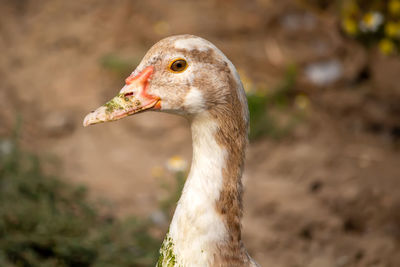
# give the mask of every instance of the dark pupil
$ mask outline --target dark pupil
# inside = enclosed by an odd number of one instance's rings
[[[179,71],[183,69],[185,66],[185,64],[186,62],[182,60],[179,60],[173,63],[175,64],[172,65],[172,69],[175,71]]]

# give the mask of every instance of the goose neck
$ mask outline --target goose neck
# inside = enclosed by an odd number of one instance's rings
[[[208,266],[210,259],[214,259],[216,255],[223,255],[222,251],[230,250],[229,253],[242,254],[241,232],[240,221],[242,214],[242,189],[241,178],[245,146],[247,141],[245,129],[243,134],[234,133],[238,128],[234,122],[221,122],[216,115],[210,112],[206,112],[192,119],[191,124],[193,148],[193,155],[191,168],[171,224],[168,238],[172,239],[174,250],[184,267],[186,262],[192,264],[197,261],[200,266]],[[225,127],[230,124],[233,128]]]

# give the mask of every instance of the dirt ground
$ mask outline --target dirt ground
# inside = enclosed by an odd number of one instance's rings
[[[297,1],[260,0],[256,1],[223,0],[197,1],[167,1],[95,0],[75,1],[25,0],[11,1],[1,0],[0,7],[0,135],[6,135],[12,128],[18,113],[23,119],[22,143],[46,157],[57,156],[62,163],[63,177],[75,183],[86,185],[94,198],[109,199],[116,214],[123,216],[130,214],[146,217],[154,212],[160,199],[160,182],[152,173],[155,167],[164,165],[169,156],[180,155],[191,161],[191,143],[189,127],[184,119],[167,114],[147,113],[117,122],[86,128],[81,127],[84,115],[116,94],[123,83],[122,76],[104,68],[101,62],[106,55],[115,55],[132,63],[132,70],[150,46],[162,37],[183,33],[199,35],[215,43],[233,62],[242,74],[255,83],[262,83],[272,88],[281,81],[285,66],[295,62],[301,70],[312,62],[334,58],[342,63],[343,75],[336,83],[321,87],[311,85],[301,71],[296,87],[297,92],[308,94],[307,118],[287,137],[277,140],[266,138],[250,143],[244,176],[245,194],[243,229],[244,241],[251,255],[263,266],[348,267],[353,266],[400,267],[400,87],[397,76],[400,71],[400,59],[386,58],[373,51],[367,51],[353,41],[342,37],[331,10],[323,11],[313,10]]]

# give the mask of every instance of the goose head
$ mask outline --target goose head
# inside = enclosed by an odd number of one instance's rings
[[[239,105],[243,107],[233,107],[243,111],[244,118],[247,122],[247,103],[237,72],[232,64],[219,49],[205,39],[191,35],[180,35],[166,38],[155,44],[147,53],[132,74],[125,80],[125,84],[117,95],[105,104],[87,115],[84,120],[84,126],[116,120],[141,112],[151,110],[177,114],[192,118],[201,113],[214,109],[223,109],[226,104]],[[241,101],[232,103],[232,93]]]

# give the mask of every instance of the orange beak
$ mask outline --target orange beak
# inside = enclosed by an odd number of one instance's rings
[[[82,125],[86,126],[103,122],[112,121],[120,119],[148,109],[160,109],[161,105],[160,99],[147,93],[148,84],[153,72],[154,68],[150,65],[137,75],[135,76],[130,76],[125,80],[126,84],[120,91],[120,93],[108,102],[94,111],[93,111],[86,116]]]

